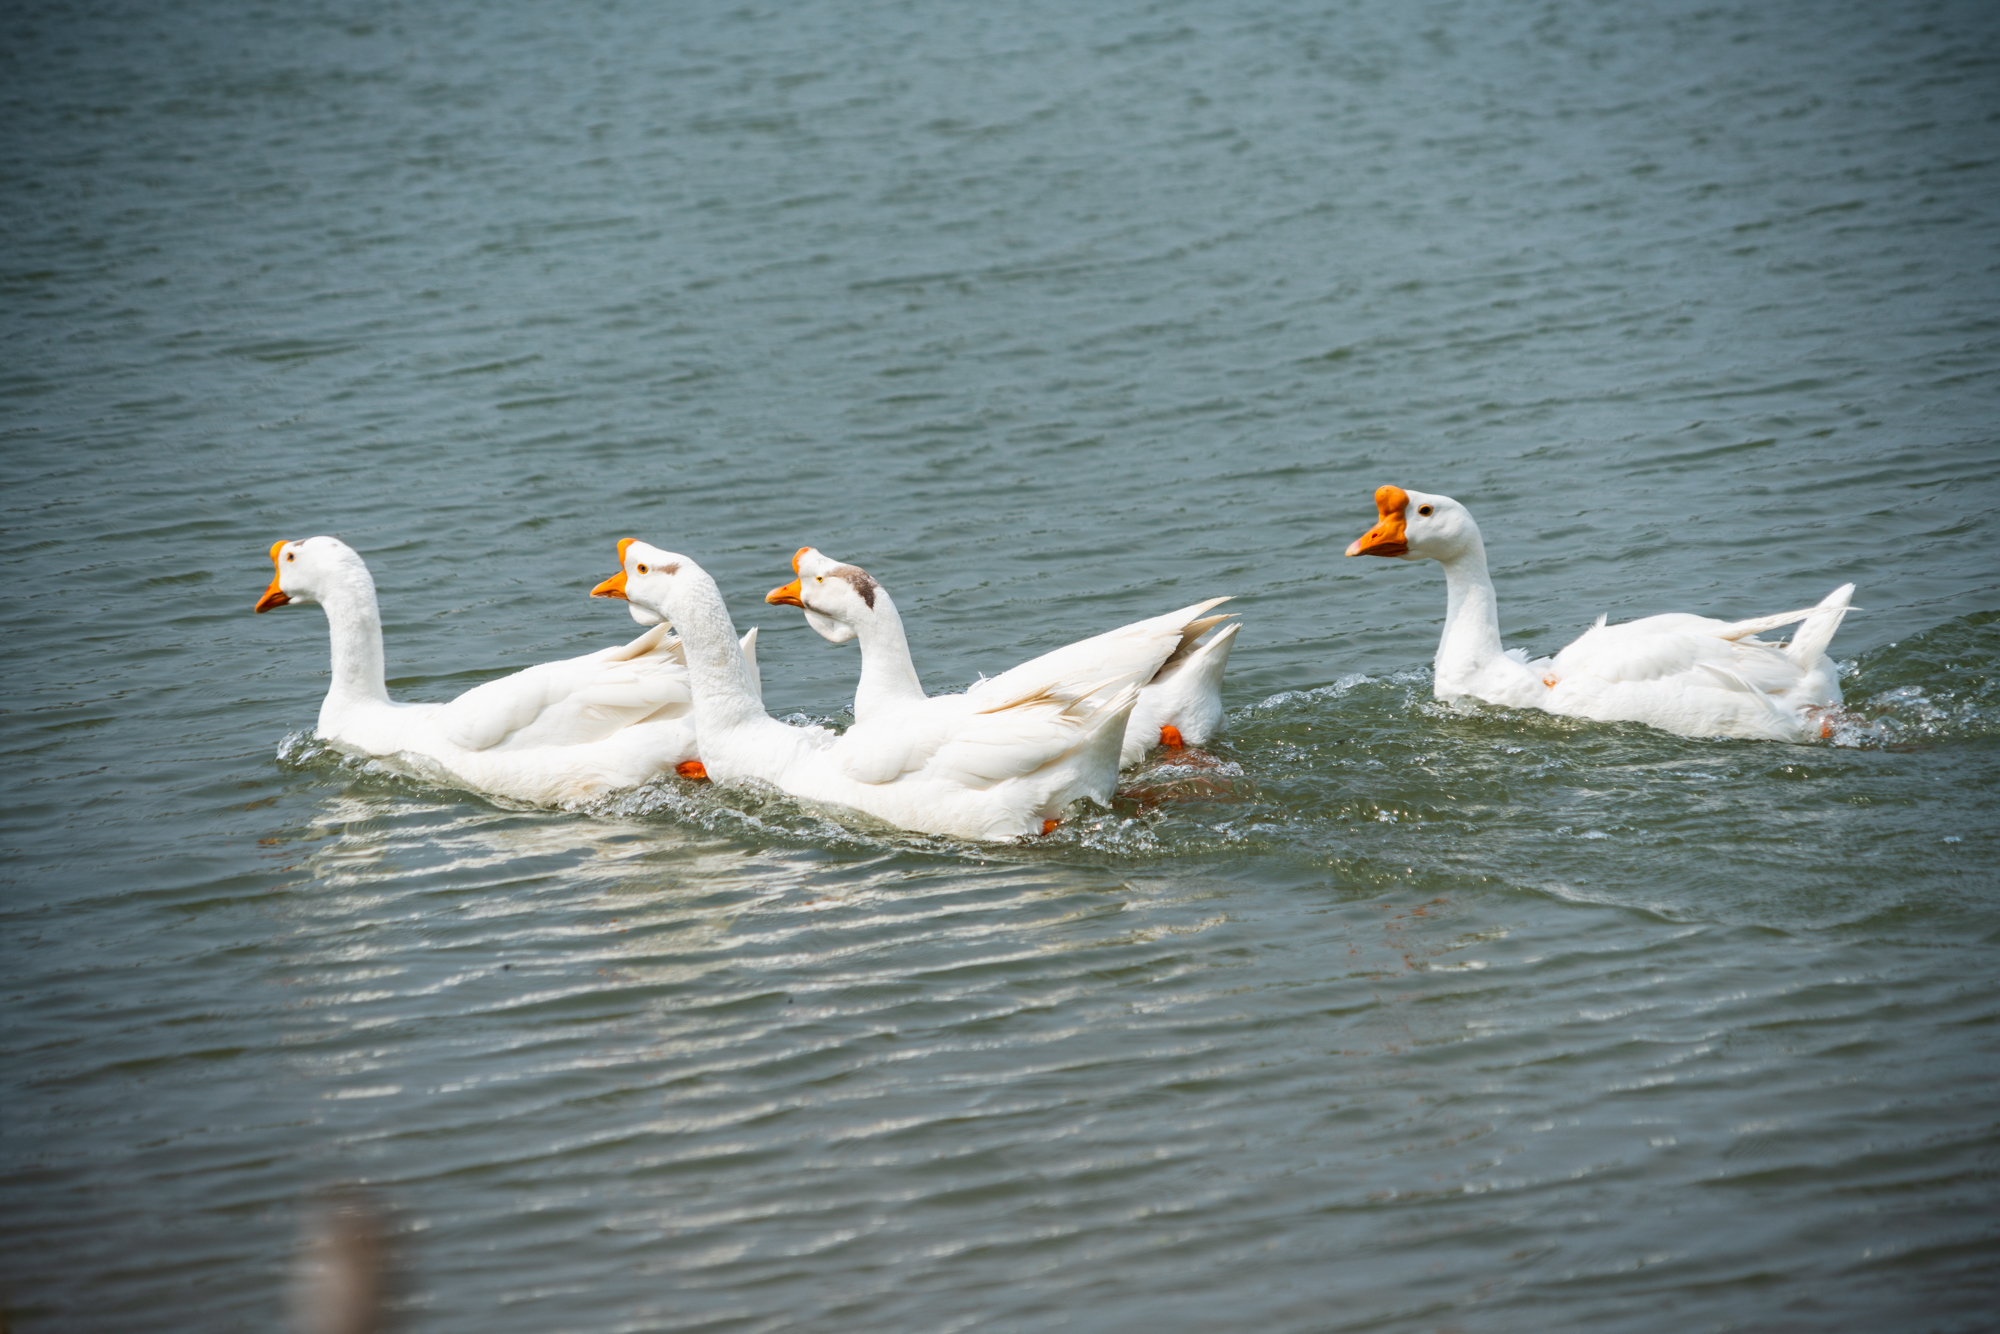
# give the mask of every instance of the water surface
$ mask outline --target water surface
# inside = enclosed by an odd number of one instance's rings
[[[0,1296],[18,1330],[273,1329],[301,1210],[328,1182],[359,1182],[398,1213],[413,1330],[1974,1330],[1995,1306],[2000,835],[2000,394],[2000,26],[1977,4],[1138,5],[412,6],[335,0],[253,9],[204,2],[13,13],[0,46],[5,618]],[[583,597],[635,535],[701,559],[762,642],[773,711],[839,720],[856,662],[760,599],[806,542],[873,570],[897,595],[926,681],[942,690],[1104,627],[1224,592],[1244,619],[1212,767],[1158,766],[1045,841],[997,849],[836,827],[778,797],[664,783],[581,813],[528,812],[340,764],[308,740],[327,665],[318,611],[251,616],[271,541],[322,532],[361,549],[381,586],[394,692],[426,699],[631,634],[621,610]],[[1456,495],[1484,524],[1508,643],[1551,652],[1601,613],[1759,615],[1860,586],[1837,641],[1854,721],[1827,745],[1761,746],[1436,704],[1427,677],[1445,592],[1435,567],[1341,558],[1384,481]]]

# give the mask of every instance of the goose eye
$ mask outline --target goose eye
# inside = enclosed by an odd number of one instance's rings
[[[289,562],[294,561],[297,553],[287,552],[285,558]]]
[[[817,576],[815,580],[816,583],[824,583],[824,576]]]
[[[1429,505],[1424,505],[1419,507],[1418,513],[1422,516],[1427,516],[1431,515],[1433,511],[1433,507]]]
[[[648,566],[643,563],[639,563],[636,568],[637,572],[641,574],[645,574],[648,573]]]

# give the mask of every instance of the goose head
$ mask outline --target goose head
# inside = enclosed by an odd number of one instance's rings
[[[1384,485],[1374,493],[1379,522],[1347,547],[1346,556],[1373,555],[1411,560],[1430,559],[1449,561],[1480,545],[1479,529],[1464,506],[1450,497]]]
[[[332,588],[362,586],[373,592],[372,580],[360,555],[339,539],[323,535],[295,541],[279,541],[269,549],[275,572],[271,583],[252,609],[258,614],[284,605],[321,603]]]
[[[690,559],[631,538],[619,541],[621,568],[618,573],[603,581],[591,590],[590,596],[626,600],[640,624],[656,624],[672,618],[667,606],[677,590],[675,578],[683,568],[698,569]],[[641,619],[642,611],[653,619]]]
[[[767,604],[799,606],[812,628],[830,643],[843,643],[855,637],[861,624],[880,618],[887,605],[887,595],[872,577],[856,566],[835,561],[809,546],[797,551],[792,563],[797,579],[766,594]]]

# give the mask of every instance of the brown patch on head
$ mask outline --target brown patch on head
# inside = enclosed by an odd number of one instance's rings
[[[829,571],[832,576],[841,578],[850,584],[871,610],[875,607],[875,595],[880,586],[866,571],[851,565],[840,565]]]
[[[674,575],[680,567],[678,562],[661,565],[649,565],[645,563],[638,564],[635,568],[635,572],[641,574],[651,574]]]

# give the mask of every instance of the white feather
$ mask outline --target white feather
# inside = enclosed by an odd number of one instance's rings
[[[274,587],[293,602],[317,602],[327,611],[335,676],[320,710],[317,736],[339,751],[380,761],[439,782],[539,805],[577,805],[654,778],[698,754],[684,648],[663,622],[631,642],[529,668],[475,687],[447,703],[407,704],[390,701],[383,679],[380,619],[373,582],[360,555],[331,536],[280,545]],[[741,647],[754,679],[754,630]]]
[[[886,588],[864,572],[805,547],[795,559],[799,597],[810,626],[834,643],[859,638],[863,663],[854,703],[857,730],[868,736],[887,729],[891,717],[902,719],[893,725],[922,737],[934,729],[960,726],[966,708],[1041,692],[1064,700],[1129,683],[1140,687],[1138,702],[1121,743],[1120,767],[1136,764],[1160,741],[1163,727],[1174,726],[1185,743],[1199,745],[1212,736],[1222,721],[1221,680],[1239,625],[1229,624],[1205,640],[1201,638],[1229,617],[1204,615],[1228,598],[1213,598],[1058,648],[994,676],[976,681],[962,696],[927,697],[911,659],[900,615]]]
[[[1435,691],[1440,698],[1474,697],[1488,702],[1604,721],[1637,721],[1685,735],[1805,741],[1820,733],[1819,713],[1842,702],[1837,672],[1824,651],[1849,608],[1853,585],[1838,587],[1814,608],[1731,621],[1683,613],[1662,614],[1612,626],[1605,616],[1552,658],[1530,661],[1522,651],[1501,649],[1495,600],[1479,528],[1463,505],[1447,496],[1405,491],[1398,510],[1393,489],[1387,487],[1377,495],[1385,526],[1400,514],[1403,550],[1387,552],[1408,559],[1435,559],[1445,567],[1450,595],[1446,623],[1434,663]],[[1804,621],[1789,648],[1756,638],[1761,633]]]

